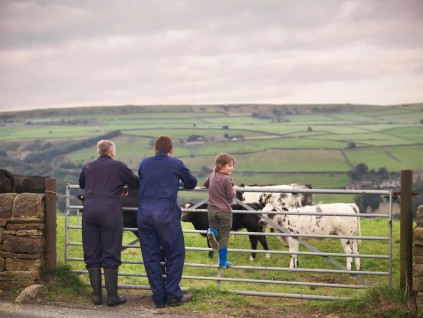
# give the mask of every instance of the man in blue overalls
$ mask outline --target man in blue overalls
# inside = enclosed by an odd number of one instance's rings
[[[111,306],[126,303],[126,297],[117,295],[118,268],[121,264],[121,252],[123,233],[123,219],[120,198],[125,185],[133,189],[137,189],[139,185],[139,178],[122,162],[115,159],[115,144],[109,140],[102,140],[97,143],[98,159],[85,163],[79,177],[80,188],[85,189],[84,209],[82,219],[82,237],[85,263],[88,270],[93,293],[92,302],[97,305],[102,304],[102,291],[101,266],[104,270],[105,282],[107,294],[107,305]]]
[[[197,184],[197,180],[181,160],[171,157],[173,150],[173,144],[171,138],[167,136],[158,136],[155,141],[154,148],[155,156],[142,159],[138,172],[140,179],[140,199],[137,216],[138,230],[143,260],[150,286],[153,293],[153,300],[157,308],[179,305],[192,299],[192,294],[183,294],[179,285],[182,275],[185,256],[185,246],[181,223],[181,211],[177,203],[178,188],[193,189]],[[160,262],[162,258],[162,252],[165,258],[166,278],[162,277],[162,270]]]

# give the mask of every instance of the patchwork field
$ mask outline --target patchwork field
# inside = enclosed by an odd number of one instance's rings
[[[203,106],[160,106],[152,107],[132,106],[59,109],[12,113],[0,113],[5,119],[0,126],[0,165],[18,174],[52,175],[56,177],[61,187],[68,183],[75,183],[82,164],[96,157],[95,140],[90,146],[74,147],[70,150],[35,163],[25,162],[27,156],[32,153],[44,154],[45,149],[58,148],[75,144],[88,138],[98,138],[111,131],[120,131],[119,135],[113,138],[117,146],[117,159],[127,162],[132,169],[136,170],[141,159],[152,154],[152,141],[157,135],[164,134],[171,136],[175,143],[174,156],[182,159],[201,181],[212,168],[215,154],[227,151],[236,157],[234,179],[237,184],[269,184],[310,183],[315,188],[343,188],[351,181],[348,172],[360,163],[364,163],[371,169],[385,168],[390,172],[398,172],[403,169],[423,170],[423,104],[388,106],[330,105],[245,105]],[[333,200],[329,195],[322,200]]]

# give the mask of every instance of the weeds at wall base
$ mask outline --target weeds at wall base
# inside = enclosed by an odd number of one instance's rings
[[[422,315],[418,315],[414,299],[403,290],[396,286],[395,287],[380,285],[368,289],[366,294],[360,297],[356,297],[348,301],[337,301],[329,303],[325,306],[329,311],[343,313],[340,317],[347,318],[398,318],[413,318],[422,317]]]

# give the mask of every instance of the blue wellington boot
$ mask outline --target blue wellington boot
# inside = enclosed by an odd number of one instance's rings
[[[227,261],[227,248],[220,248],[219,251],[219,266],[220,268],[225,267],[231,267],[233,265],[232,262]]]
[[[219,249],[219,244],[217,239],[218,237],[218,235],[215,229],[211,228],[210,227],[207,231],[207,236],[210,246],[215,250]]]

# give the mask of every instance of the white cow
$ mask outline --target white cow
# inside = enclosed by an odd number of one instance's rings
[[[361,235],[360,222],[359,217],[352,217],[347,215],[355,214],[359,213],[359,209],[356,204],[346,203],[334,203],[330,204],[321,204],[314,206],[307,206],[291,209],[283,209],[280,207],[276,210],[281,211],[283,210],[299,214],[269,214],[268,216],[275,223],[296,234],[311,234],[328,235],[351,236]],[[340,239],[345,254],[358,254],[358,240],[350,238]],[[291,237],[287,237],[289,247],[289,251],[294,253],[299,251],[299,242]],[[290,268],[294,268],[298,267],[298,254],[291,254]],[[312,213],[328,213],[345,214],[347,216],[310,215],[300,215],[305,212]],[[350,271],[352,266],[352,257],[347,257],[346,268]],[[262,211],[274,211],[273,205],[268,203]],[[355,264],[356,270],[360,270],[360,258],[355,256]],[[260,225],[267,223],[263,218],[259,222]]]

